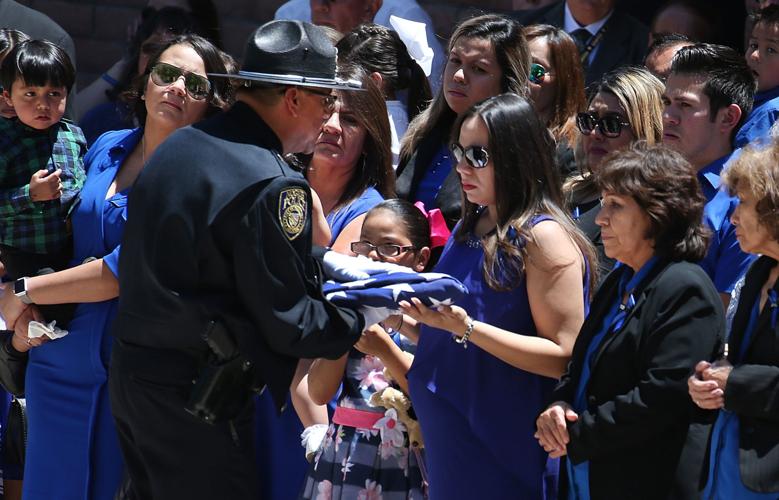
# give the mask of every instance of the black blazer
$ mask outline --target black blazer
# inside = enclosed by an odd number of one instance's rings
[[[648,43],[648,28],[630,15],[625,13],[617,6],[608,22],[608,28],[601,41],[594,58],[585,71],[585,82],[587,86],[599,80],[603,74],[624,65],[639,65],[643,63]],[[550,24],[564,29],[564,0],[541,8],[515,12],[514,16],[525,25],[534,24]]]
[[[724,326],[724,313],[720,297],[707,275],[700,267],[692,263],[660,261],[634,293],[636,304],[627,316],[622,330],[606,338],[596,353],[587,390],[587,410],[579,414],[579,420],[568,425],[570,439],[566,456],[576,464],[589,459],[591,497],[598,499],[667,499],[676,487],[677,468],[696,410],[688,396],[687,380],[699,360],[714,358],[721,349]],[[591,310],[576,341],[568,370],[554,391],[553,399],[573,403],[585,355],[591,339],[600,329],[604,318],[617,296],[619,279],[628,268],[620,266],[607,277],[594,299]],[[691,475],[685,470],[688,495],[674,494],[676,498],[696,494],[698,474]],[[565,467],[561,466],[561,492],[567,491]],[[695,464],[700,468],[704,446],[701,442]]]
[[[416,150],[407,161],[400,163],[396,171],[396,192],[398,197],[413,202],[417,201],[417,190],[422,179],[429,168],[436,154],[444,145],[448,144],[449,132],[448,127],[438,127],[430,134],[421,140]],[[440,208],[451,231],[461,216],[462,198],[459,176],[454,167],[445,179],[435,199],[437,205],[426,209]]]
[[[725,409],[738,414],[740,426],[739,443],[739,464],[742,481],[749,489],[764,493],[776,492],[779,498],[779,327],[771,328],[770,318],[771,314],[770,308],[764,308],[755,330],[742,356],[741,345],[752,309],[771,270],[778,263],[773,259],[765,256],[759,258],[748,270],[732,325],[729,343],[729,361],[735,365],[728,378],[725,390]],[[704,470],[703,485],[707,478],[708,466]],[[779,282],[773,288],[779,292]]]

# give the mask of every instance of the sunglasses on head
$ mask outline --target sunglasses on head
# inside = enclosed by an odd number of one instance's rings
[[[414,249],[414,246],[404,246],[393,244],[388,244],[374,245],[365,241],[351,242],[351,251],[358,255],[368,256],[375,249],[378,255],[387,258],[396,257],[403,253]]]
[[[486,167],[489,161],[489,155],[487,149],[482,146],[470,146],[466,148],[457,143],[453,143],[451,146],[452,153],[458,165],[464,157],[466,161],[471,167],[478,169]]]
[[[541,84],[543,81],[546,75],[551,75],[550,71],[540,64],[536,63],[532,63],[530,68],[529,79],[531,83],[537,84]]]
[[[150,71],[152,82],[159,86],[165,86],[170,85],[176,81],[183,75],[186,92],[192,99],[199,100],[205,99],[209,96],[211,85],[208,79],[204,77],[191,72],[186,71],[167,63],[157,62]]]
[[[604,136],[610,138],[614,138],[619,137],[622,131],[623,127],[628,127],[631,125],[618,115],[612,114],[600,117],[590,113],[578,113],[576,121],[579,131],[585,135],[590,135],[597,127]]]

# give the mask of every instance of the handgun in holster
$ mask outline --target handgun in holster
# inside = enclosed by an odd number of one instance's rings
[[[221,322],[211,321],[202,335],[210,350],[209,359],[196,380],[185,408],[186,411],[208,423],[213,424],[233,419],[246,407],[250,397],[253,373],[252,364],[241,354],[233,337]]]

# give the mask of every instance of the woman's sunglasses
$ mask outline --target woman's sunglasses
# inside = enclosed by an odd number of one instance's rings
[[[590,135],[594,130],[597,127],[604,136],[610,138],[614,138],[619,137],[622,131],[623,127],[628,127],[631,125],[618,115],[611,114],[599,118],[595,115],[590,113],[578,113],[576,120],[577,126],[580,132],[585,135]]]
[[[351,242],[351,251],[358,255],[368,256],[375,249],[378,255],[387,258],[396,257],[403,253],[415,248],[412,246],[402,246],[394,244],[388,244],[374,245],[365,241]]]
[[[543,81],[546,75],[551,75],[550,71],[540,64],[536,63],[532,63],[530,68],[529,79],[532,83],[540,85]]]
[[[161,86],[171,85],[183,75],[186,92],[192,99],[199,100],[204,100],[209,96],[211,85],[208,79],[194,73],[183,70],[175,66],[166,63],[158,62],[151,68],[151,79],[156,85]]]
[[[464,157],[471,167],[478,169],[486,167],[489,161],[489,155],[486,148],[482,146],[470,146],[466,148],[457,143],[453,143],[451,146],[452,153],[458,165]]]

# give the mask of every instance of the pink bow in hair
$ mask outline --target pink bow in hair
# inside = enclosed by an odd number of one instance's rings
[[[418,208],[423,214],[427,218],[430,228],[431,247],[434,248],[445,245],[451,233],[446,223],[441,210],[437,208],[427,211],[423,202],[418,201],[413,205]]]

